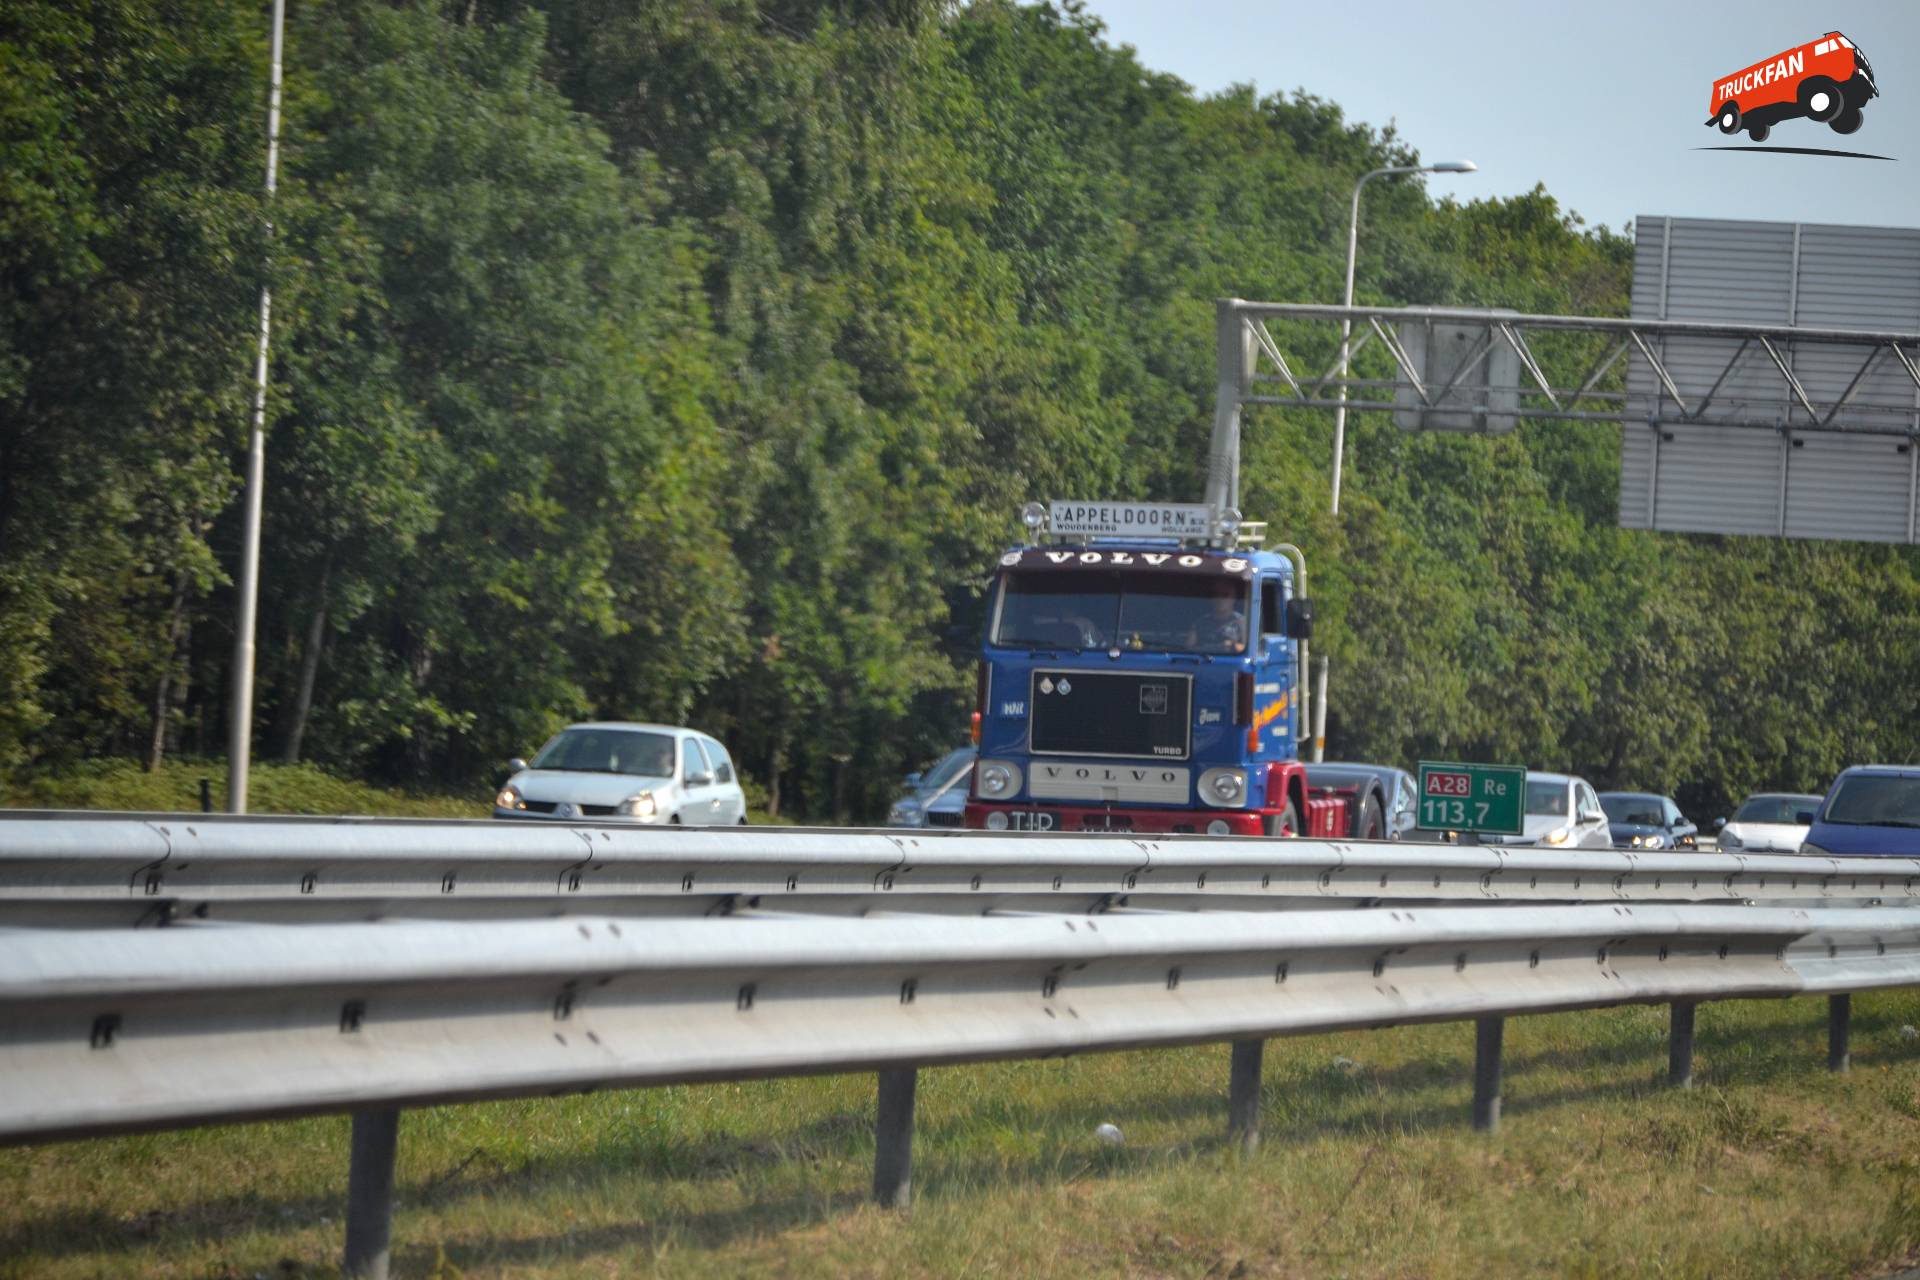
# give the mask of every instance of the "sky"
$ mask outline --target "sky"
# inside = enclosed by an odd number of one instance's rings
[[[1735,5],[1614,0],[1596,4],[1535,0],[1089,0],[1087,10],[1107,24],[1109,42],[1134,46],[1143,66],[1176,75],[1204,95],[1248,83],[1263,95],[1299,89],[1339,104],[1351,121],[1394,127],[1425,161],[1472,159],[1479,173],[1426,178],[1432,193],[1466,200],[1523,194],[1539,184],[1585,222],[1620,229],[1639,216],[1687,216],[1920,227],[1920,0],[1745,0]],[[1778,123],[1765,144],[1869,152],[1893,161],[1745,152],[1749,139],[1705,126],[1714,81],[1833,30],[1846,34],[1867,56],[1882,94],[1867,105],[1861,129],[1845,137],[1805,118]],[[1739,143],[1741,152],[1698,150]]]

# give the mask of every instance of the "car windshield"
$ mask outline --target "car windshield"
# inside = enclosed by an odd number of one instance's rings
[[[548,744],[530,764],[535,769],[593,772],[653,777],[672,777],[673,771],[674,739],[669,735],[643,731],[599,728],[566,729]]]
[[[1824,821],[1835,824],[1905,827],[1920,828],[1920,778],[1869,774],[1850,777],[1842,780],[1826,809]]]
[[[1055,649],[1123,649],[1190,652],[1218,655],[1241,653],[1246,648],[1247,584],[1238,578],[1162,572],[1131,573],[1101,570],[1068,570],[1006,574],[993,642],[1001,646]]]
[[[1625,825],[1635,824],[1657,826],[1664,826],[1663,807],[1659,797],[1643,795],[1603,795],[1599,797],[1602,808],[1610,822]]]
[[[917,789],[924,792],[942,791],[952,785],[970,769],[974,761],[974,753],[970,750],[951,752],[922,777]]]
[[[1526,796],[1526,812],[1531,815],[1544,816],[1566,816],[1569,811],[1569,787],[1564,781],[1528,781]]]
[[[1732,818],[1735,823],[1755,823],[1793,825],[1806,825],[1797,815],[1817,811],[1822,797],[1807,795],[1757,795],[1748,798]]]

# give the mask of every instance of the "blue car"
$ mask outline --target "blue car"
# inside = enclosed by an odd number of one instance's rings
[[[1831,787],[1806,836],[1800,852],[1812,855],[1920,856],[1920,766],[1871,766],[1854,766],[1842,772]]]

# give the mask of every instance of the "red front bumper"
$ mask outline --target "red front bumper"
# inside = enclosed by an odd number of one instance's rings
[[[1082,807],[1041,804],[997,804],[969,800],[965,808],[965,826],[969,829],[1078,832],[1087,831],[1130,831],[1156,834],[1207,833],[1210,823],[1226,822],[1229,835],[1263,836],[1266,813],[1256,810],[1183,810],[1129,807]],[[989,815],[997,813],[1005,815],[1005,826],[989,825]]]

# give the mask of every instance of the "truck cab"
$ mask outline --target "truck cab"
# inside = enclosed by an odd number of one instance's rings
[[[1258,533],[1241,524],[1237,511],[1139,523],[1148,529],[1200,525],[1200,534],[1045,537],[1050,522],[1028,507],[1027,525],[1040,538],[1002,554],[993,577],[977,681],[974,727],[979,754],[964,824],[975,829],[1262,835],[1382,835],[1383,809],[1375,788],[1311,793],[1296,748],[1306,730],[1303,650],[1311,632],[1311,608],[1297,585],[1305,570],[1287,555],[1240,545]]]

